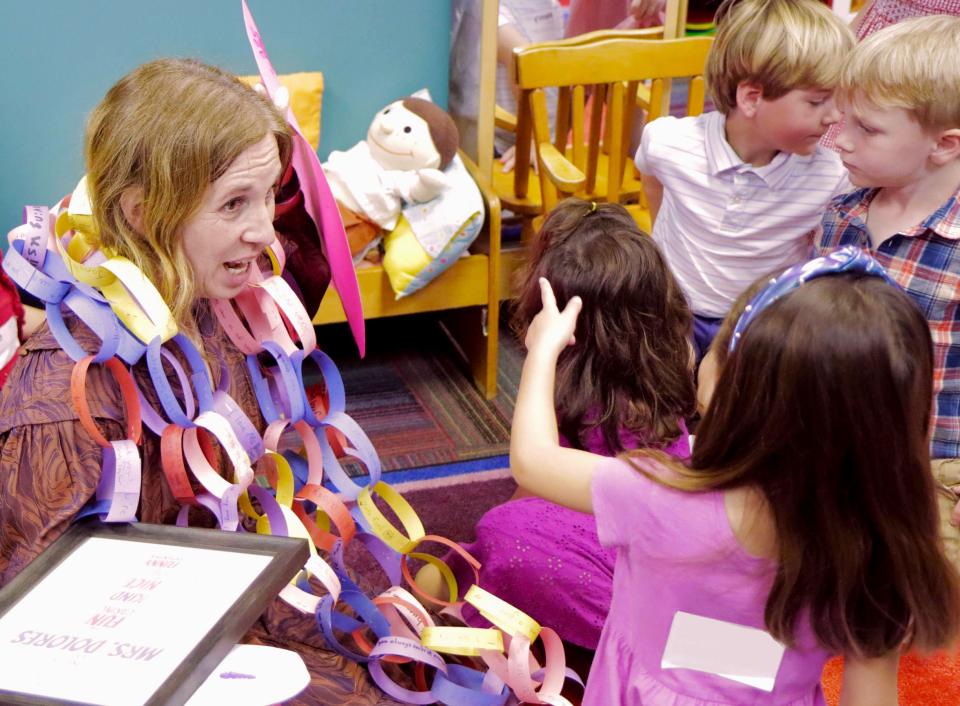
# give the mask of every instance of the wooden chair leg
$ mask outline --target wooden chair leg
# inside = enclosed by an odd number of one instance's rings
[[[499,307],[472,307],[463,309],[452,310],[443,314],[442,323],[465,357],[477,387],[486,399],[494,399],[497,391],[497,372],[499,321]]]

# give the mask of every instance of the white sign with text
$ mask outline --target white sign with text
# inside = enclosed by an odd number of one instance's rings
[[[145,703],[272,560],[268,555],[94,537],[85,540],[0,619],[0,688],[35,695],[97,704],[125,706]]]

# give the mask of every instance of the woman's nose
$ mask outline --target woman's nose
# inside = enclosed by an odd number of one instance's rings
[[[272,202],[257,209],[250,222],[244,232],[244,238],[247,242],[257,244],[264,247],[274,241],[275,237],[275,233],[273,225],[274,211]]]

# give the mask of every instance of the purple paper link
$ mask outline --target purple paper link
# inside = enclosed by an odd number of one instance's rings
[[[86,298],[75,289],[71,289],[60,303],[55,304],[49,303],[45,306],[49,329],[61,347],[73,360],[78,361],[89,355],[74,338],[64,322],[61,305],[67,305],[86,326],[102,339],[99,351],[95,355],[93,362],[102,363],[113,357],[119,347],[119,326],[116,318],[109,306]]]
[[[382,667],[381,658],[388,655],[406,657],[436,668],[439,674],[448,668],[439,654],[421,645],[416,641],[398,636],[388,636],[379,640],[371,652],[368,666],[370,674],[377,685],[389,696],[405,703],[420,705],[436,703],[437,699],[432,690],[424,691],[416,691],[403,688],[387,676]]]
[[[67,268],[62,258],[55,252],[49,251],[42,269],[46,274],[62,283],[68,283],[88,297],[97,301],[104,303],[108,303],[105,297],[95,288],[87,284],[78,281]]]
[[[196,495],[197,505],[182,504],[177,516],[176,525],[182,527],[188,527],[189,511],[191,507],[202,506],[213,514],[222,530],[227,531],[236,531],[239,525],[235,499],[238,492],[232,490],[237,486],[232,486],[230,491],[226,493],[222,501],[206,491]],[[233,502],[233,509],[228,505]]]
[[[224,392],[217,390],[213,396],[213,410],[226,418],[252,463],[259,459],[264,454],[265,450],[262,437],[245,413],[233,399]]]
[[[23,246],[23,240],[15,240],[10,243],[7,253],[3,258],[2,268],[18,286],[48,304],[55,304],[62,300],[70,289],[70,283],[59,281],[44,271],[34,267],[19,253]],[[48,256],[48,260],[53,259]]]
[[[146,357],[149,374],[158,399],[167,418],[172,422],[183,428],[188,428],[194,426],[193,420],[195,411],[192,391],[187,373],[173,354],[163,348],[160,336],[156,336],[148,343]],[[184,398],[186,409],[181,406],[169,381],[163,362],[164,357],[177,377]]]
[[[335,412],[327,415],[323,421],[324,426],[331,426],[342,432],[356,452],[355,458],[359,459],[365,465],[370,478],[370,484],[374,485],[380,480],[382,472],[379,456],[363,430],[348,414]]]
[[[290,358],[305,400],[307,400],[307,410],[305,410],[305,416],[310,423],[316,426],[321,422],[315,415],[307,399],[304,380],[303,367],[307,359],[311,359],[319,369],[324,380],[327,395],[328,405],[327,414],[345,411],[345,393],[342,378],[336,366],[330,357],[316,348],[305,356],[302,350],[295,351]]]
[[[218,362],[220,377],[215,392],[229,393],[231,380],[229,367],[227,364],[223,355],[220,351],[216,351],[216,357]]]
[[[359,496],[363,488],[352,480],[343,469],[322,428],[312,427],[321,449],[323,470],[329,483],[345,500],[355,501]]]
[[[349,511],[352,518],[353,518],[358,529],[365,532],[372,533],[372,527],[366,517],[357,505],[353,505]]]
[[[283,384],[282,375],[278,370],[270,369],[267,372],[266,381],[272,398],[276,405],[283,411],[285,418],[295,423],[303,418],[302,410],[299,416],[299,419],[295,419],[293,414],[291,414],[291,398],[287,391],[287,386]],[[282,378],[278,382],[278,375]]]
[[[570,668],[565,668],[565,678],[573,681],[581,686],[585,686],[582,679],[575,671]],[[531,674],[531,679],[538,682],[542,682],[546,672],[545,668],[542,668]]]
[[[387,545],[378,537],[368,532],[357,532],[354,539],[359,539],[382,568],[392,585],[400,585],[402,575],[400,554]]]
[[[103,449],[103,457],[101,477],[96,490],[97,501],[110,501],[110,509],[105,517],[101,515],[101,519],[107,522],[136,522],[136,513],[139,501],[141,482],[141,467],[139,453],[135,444],[131,440],[112,441],[110,446]]]
[[[431,691],[438,702],[450,706],[503,706],[510,694],[509,689],[504,686],[496,693],[482,691],[485,680],[484,674],[473,669],[455,664],[448,664],[446,672],[438,671],[435,676]]]
[[[270,534],[277,536],[288,536],[289,533],[287,525],[279,504],[271,493],[267,490],[254,483],[247,488],[248,493],[254,496],[260,504],[270,523]]]
[[[44,263],[51,231],[49,220],[49,209],[44,206],[28,206],[23,207],[23,218],[24,222],[23,231],[24,238],[23,255],[35,268],[40,269]]]
[[[185,370],[180,364],[177,358],[172,352],[162,346],[160,350],[161,355],[175,371],[181,388],[184,401],[184,410],[187,417],[191,419],[195,418],[197,410],[193,395],[191,389],[190,381]]]
[[[145,425],[158,436],[162,435],[163,431],[169,423],[148,403],[143,394],[138,383],[134,380],[135,386],[140,403],[142,420]]]

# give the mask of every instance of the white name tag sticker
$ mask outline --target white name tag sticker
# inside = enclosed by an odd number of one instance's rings
[[[678,611],[674,617],[661,662],[661,669],[690,669],[709,673],[768,692],[773,690],[778,670],[785,650],[784,646],[763,630]]]

